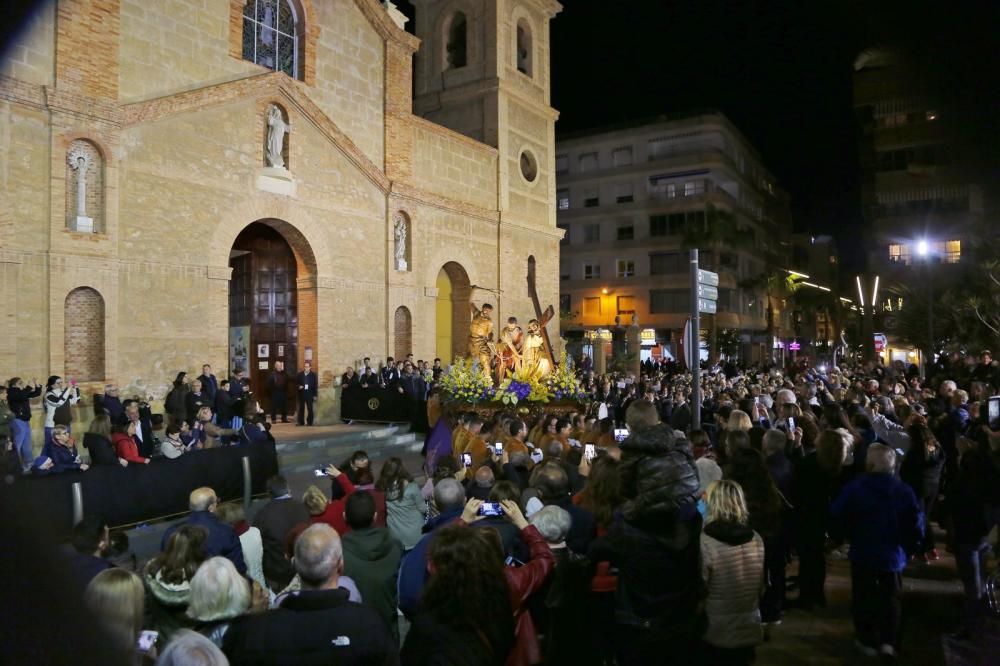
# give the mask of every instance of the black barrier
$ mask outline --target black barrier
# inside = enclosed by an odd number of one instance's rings
[[[203,486],[212,487],[221,500],[240,499],[243,493],[243,456],[250,460],[253,494],[265,492],[267,479],[278,472],[277,454],[273,445],[266,443],[245,448],[231,447],[195,451],[173,460],[160,458],[147,465],[129,463],[128,467],[95,465],[85,472],[75,472],[17,479],[13,494],[22,508],[48,524],[59,533],[64,533],[72,527],[72,485],[79,481],[82,486],[84,515],[101,515],[111,527],[143,522],[188,510],[188,497],[191,490]]]
[[[413,402],[404,395],[393,389],[376,388],[353,388],[341,392],[341,418],[347,420],[382,422],[411,423],[415,431],[422,432],[426,430],[426,401]]]

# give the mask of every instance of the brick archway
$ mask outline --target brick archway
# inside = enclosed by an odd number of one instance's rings
[[[461,264],[450,260],[443,265],[438,274],[436,284],[438,292],[436,307],[436,355],[446,363],[450,363],[456,358],[467,354],[466,346],[471,318],[470,302],[471,294],[471,283],[467,272]]]
[[[68,293],[64,305],[64,371],[67,378],[72,378],[82,382],[103,382],[105,378],[105,305],[103,297],[92,287],[79,287]]]

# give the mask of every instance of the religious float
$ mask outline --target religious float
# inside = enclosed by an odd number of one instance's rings
[[[439,380],[442,408],[445,415],[453,417],[459,412],[472,410],[488,421],[499,411],[514,411],[530,423],[544,412],[583,410],[583,391],[564,353],[557,364],[554,359],[546,327],[555,313],[551,305],[542,312],[535,287],[534,264],[528,263],[528,291],[534,305],[536,317],[528,322],[527,334],[519,326],[516,317],[510,317],[494,342],[492,306],[488,303],[479,308],[470,302],[472,314],[468,343],[468,357],[456,359]]]

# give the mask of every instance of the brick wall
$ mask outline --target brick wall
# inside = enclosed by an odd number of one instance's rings
[[[410,312],[408,308],[401,306],[396,309],[394,319],[394,332],[395,348],[394,357],[397,359],[405,358],[407,354],[412,353],[412,320]]]
[[[102,382],[105,378],[105,360],[104,345],[105,341],[104,310],[104,301],[98,292],[88,287],[81,287],[70,292],[65,301],[65,375],[83,382]]]

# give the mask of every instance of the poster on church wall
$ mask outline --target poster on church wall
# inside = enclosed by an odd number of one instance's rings
[[[238,368],[246,371],[249,367],[248,351],[250,347],[250,326],[229,327],[229,371],[231,375]]]

